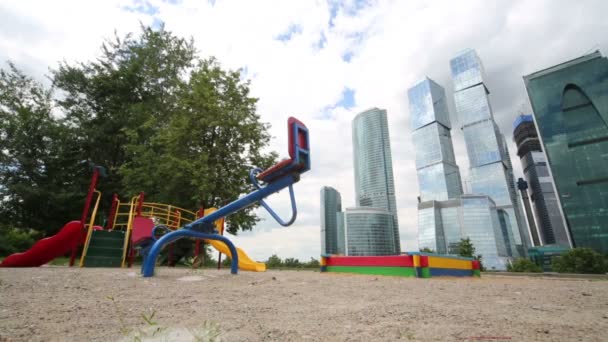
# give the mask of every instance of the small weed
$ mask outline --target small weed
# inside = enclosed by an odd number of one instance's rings
[[[218,324],[210,321],[204,321],[200,327],[193,329],[189,329],[189,332],[193,335],[194,341],[199,342],[220,342],[220,337],[221,332]]]
[[[121,334],[126,335],[130,333],[131,329],[128,328],[125,323],[124,313],[119,307],[113,296],[107,296],[107,297],[112,303],[119,321]]]
[[[407,328],[403,331],[400,331],[400,334],[399,339],[415,340],[416,339],[414,334],[408,329]]]

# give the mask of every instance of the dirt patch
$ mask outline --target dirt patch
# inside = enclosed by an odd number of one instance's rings
[[[228,271],[158,268],[158,277],[140,278],[137,269],[107,269],[50,267],[28,269],[0,269],[0,341],[74,341],[149,340],[298,341],[399,341],[490,341],[501,340],[524,341],[604,341],[608,327],[608,281],[510,277],[412,279],[408,278],[319,273],[308,271],[270,271],[263,273],[242,272],[238,275],[230,275]]]

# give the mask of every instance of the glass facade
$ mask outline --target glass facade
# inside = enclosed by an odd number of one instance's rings
[[[506,266],[508,262],[508,255],[505,244],[499,218],[493,201],[488,196],[463,196],[462,200],[463,224],[463,236],[470,238],[472,243],[475,248],[475,253],[482,255],[482,262],[487,269],[502,270],[506,270]]]
[[[530,197],[537,223],[541,245],[554,244],[569,247],[570,242],[561,209],[557,200],[545,156],[542,152],[541,146],[533,119],[532,115],[521,115],[514,121],[514,128],[513,137],[518,149],[518,155],[522,163],[523,172],[528,184],[531,195]]]
[[[596,52],[523,77],[525,82],[541,142],[548,159],[558,195],[557,200],[561,204],[574,247],[590,247],[603,254],[608,254],[608,59]]]
[[[400,246],[394,181],[388,124],[386,110],[372,108],[357,115],[352,122],[355,182],[356,198],[358,207],[370,207],[384,209],[393,215],[393,223],[390,227],[391,235],[390,239],[395,245],[393,250],[395,254],[400,254]]]
[[[430,201],[419,203],[418,208],[418,221],[419,231],[418,240],[420,248],[429,248],[437,253],[448,254],[457,254],[458,243],[464,238],[470,238],[477,254],[482,256],[482,262],[488,269],[505,270],[510,257],[517,254],[513,250],[515,243],[512,236],[509,216],[508,212],[502,209],[498,209],[490,197],[482,195],[463,195],[459,198],[443,201]]]
[[[524,251],[531,245],[530,238],[526,223],[522,216],[507,148],[503,137],[494,121],[492,109],[488,97],[489,92],[484,83],[485,73],[482,62],[474,50],[469,49],[464,51],[450,61],[451,70],[455,93],[454,94],[455,106],[461,122],[467,150],[470,166],[469,186],[472,193],[490,196],[498,209],[504,209],[508,214],[513,238],[518,246],[517,251]]]
[[[441,219],[440,209],[433,205],[432,206],[418,210],[418,217],[419,227],[424,228],[419,230],[418,239],[420,249],[427,248],[437,253],[443,254],[447,253],[442,224]],[[434,204],[434,200],[429,203]]]
[[[354,256],[394,255],[400,252],[396,247],[393,231],[394,215],[390,212],[386,210],[377,208],[361,208],[347,208],[343,215],[344,215],[346,255]]]
[[[416,153],[416,164],[420,195],[420,201],[445,200],[457,197],[462,194],[462,184],[459,169],[456,165],[450,130],[449,114],[444,89],[432,80],[427,77],[413,86],[408,91],[408,95],[411,126],[413,130],[413,141]]]
[[[324,186],[321,190],[321,254],[344,254],[344,248],[343,227],[340,227],[339,216],[341,210],[341,197],[339,192],[335,188]]]

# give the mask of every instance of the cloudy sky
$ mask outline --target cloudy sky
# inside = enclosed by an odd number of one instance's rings
[[[522,76],[596,50],[608,55],[608,1],[560,1],[556,0],[512,1],[283,1],[173,0],[125,1],[110,0],[88,1],[24,1],[0,0],[0,61],[11,60],[32,77],[48,83],[45,77],[62,59],[70,62],[91,60],[99,53],[101,42],[115,31],[120,35],[138,31],[140,23],[157,27],[164,21],[165,28],[181,36],[194,38],[201,56],[216,56],[226,68],[243,70],[245,77],[251,80],[252,94],[260,99],[258,111],[263,121],[272,123],[272,149],[286,156],[286,118],[292,115],[306,123],[311,132],[312,168],[295,187],[299,215],[294,226],[282,228],[268,216],[253,231],[234,237],[234,241],[254,258],[262,260],[275,253],[281,257],[318,258],[320,248],[319,193],[321,186],[328,185],[341,191],[344,207],[355,206],[352,161],[351,120],[358,113],[373,106],[388,110],[402,247],[406,250],[417,250],[416,231],[416,197],[418,192],[406,94],[409,87],[426,75],[445,87],[450,103],[454,144],[463,178],[467,176],[468,162],[463,139],[453,107],[449,59],[465,48],[476,49],[484,63],[495,118],[508,140],[517,178],[522,175],[512,140],[512,123],[518,113],[529,109]],[[288,192],[281,192],[268,201],[284,216],[289,216]]]

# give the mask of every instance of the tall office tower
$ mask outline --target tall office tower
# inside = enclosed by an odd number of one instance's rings
[[[542,150],[532,115],[520,115],[515,121],[513,125],[514,127],[513,138],[518,148],[517,153],[521,161],[524,174],[530,189],[533,208],[540,234],[540,244],[536,244],[537,246],[549,244],[555,244],[569,247],[570,243],[564,218],[554,190],[553,183],[546,160],[545,156]],[[530,223],[530,230],[534,236],[535,230],[533,227],[534,217],[532,220],[528,219]]]
[[[394,228],[394,215],[385,209],[368,207],[359,207],[357,208],[348,208],[342,213],[343,217],[342,221],[344,225],[345,239],[345,254],[349,256],[390,255],[395,255]]]
[[[321,254],[344,254],[344,227],[341,218],[341,197],[339,192],[332,187],[324,186],[321,190]]]
[[[557,192],[570,233],[574,247],[590,247],[603,254],[608,254],[608,60],[598,51],[525,76],[524,79],[542,146],[546,154]]]
[[[398,223],[390,143],[386,110],[372,108],[357,115],[352,122],[352,128],[356,198],[358,207],[372,207],[386,210],[393,215],[393,232],[394,254],[400,254],[400,247]]]
[[[474,50],[466,49],[450,61],[451,70],[454,86],[454,97],[456,109],[460,119],[467,149],[470,167],[470,186],[472,193],[488,195],[492,198],[498,209],[502,209],[508,214],[513,237],[517,246],[518,254],[522,255],[526,253],[527,248],[531,246],[529,233],[525,222],[522,218],[505,141],[494,120],[488,97],[489,92],[484,83],[485,73],[482,63]]]
[[[451,128],[446,98],[444,89],[426,76],[422,81],[416,84],[408,90],[410,116],[413,140],[416,156],[416,166],[419,184],[421,202],[432,200],[445,200],[458,197],[463,193],[459,169],[456,164],[450,132]]]

